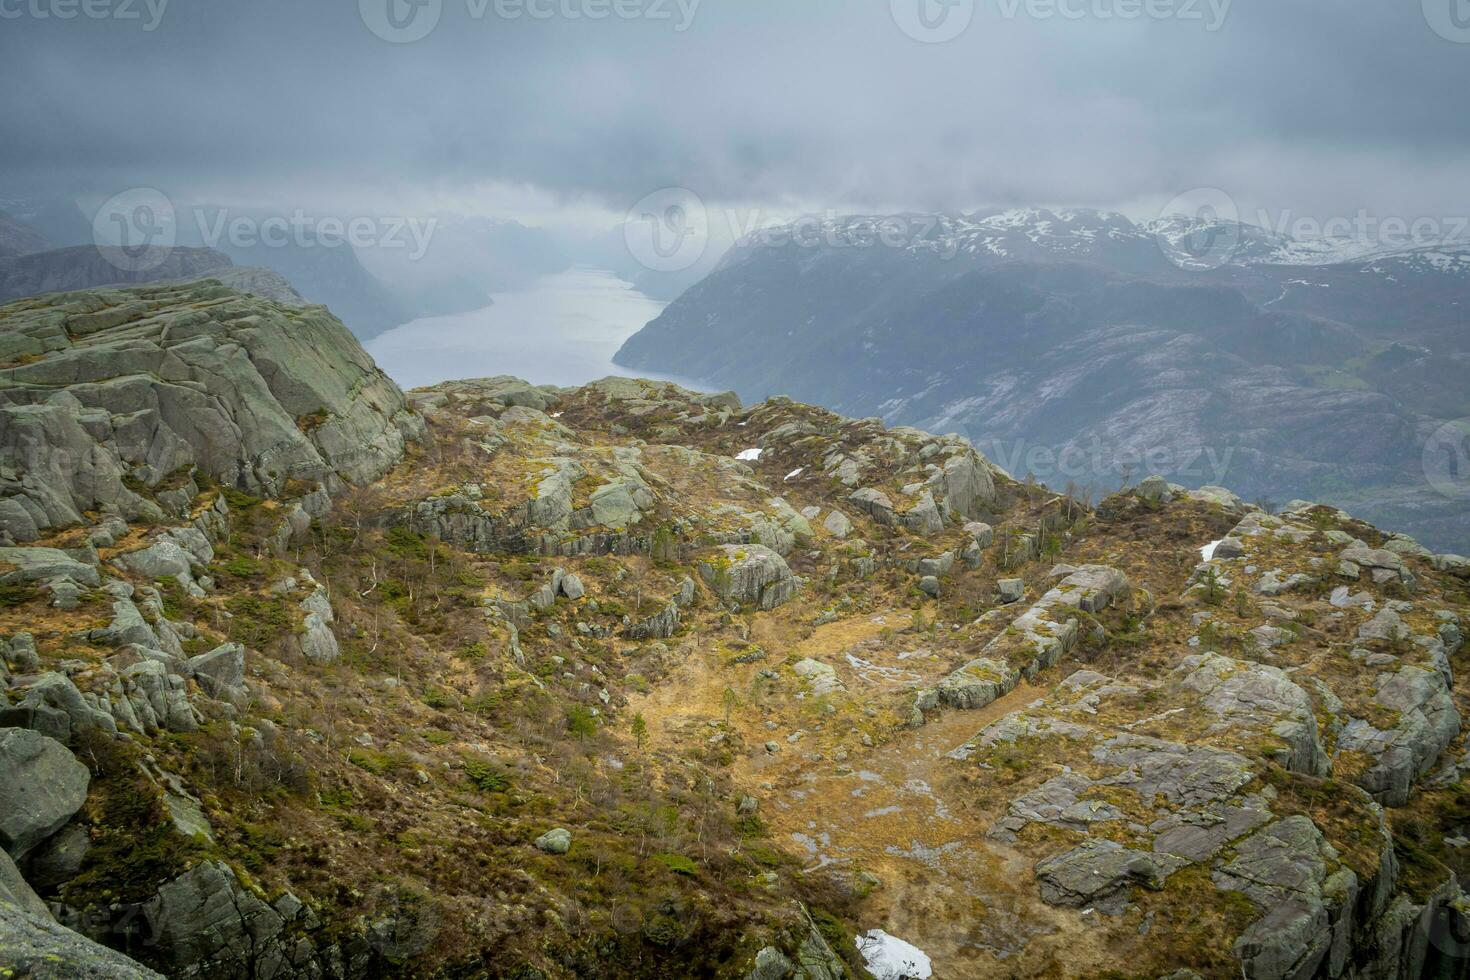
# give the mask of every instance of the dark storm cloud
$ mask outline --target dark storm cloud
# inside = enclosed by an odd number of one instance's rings
[[[904,34],[888,0],[538,0],[541,18],[499,0],[443,0],[438,25],[419,41],[391,44],[369,30],[356,0],[169,0],[148,30],[162,0],[99,0],[43,0],[0,0],[0,177],[12,185],[63,178],[105,189],[140,181],[215,196],[261,186],[302,199],[354,189],[367,197],[427,188],[453,196],[490,184],[522,186],[617,210],[662,185],[685,185],[711,201],[883,208],[1032,203],[1134,205],[1202,186],[1226,187],[1246,205],[1340,213],[1465,213],[1470,123],[1460,95],[1470,87],[1470,46],[1436,34],[1418,0],[1379,3],[1297,0],[978,0],[964,33],[944,43],[925,43]],[[127,3],[140,17],[112,16]]]

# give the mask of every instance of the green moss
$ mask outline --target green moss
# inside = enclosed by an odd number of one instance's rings
[[[285,837],[274,829],[261,824],[243,823],[239,826],[240,842],[233,854],[249,872],[258,873],[269,864],[285,845]]]
[[[348,757],[349,761],[360,768],[375,775],[384,775],[401,766],[401,760],[392,754],[364,748],[350,750]]]
[[[480,760],[465,760],[465,774],[475,786],[483,792],[490,793],[497,793],[504,792],[510,788],[511,782],[508,776],[494,764]]]
[[[256,581],[261,579],[266,575],[267,566],[259,560],[245,556],[236,556],[220,563],[217,567],[227,576],[237,580]]]
[[[221,491],[230,510],[238,513],[250,510],[263,502],[262,498],[256,497],[234,488],[224,487]]]
[[[230,639],[254,649],[263,648],[276,638],[295,629],[294,615],[285,599],[278,596],[261,596],[249,593],[232,596],[225,604],[232,617],[227,627]]]
[[[698,875],[698,867],[691,859],[683,855],[671,853],[660,853],[652,856],[674,873],[686,876],[693,877]]]
[[[412,558],[427,560],[429,553],[428,546],[423,536],[414,532],[404,525],[398,525],[389,529],[385,536],[385,544],[388,550],[400,558]]]

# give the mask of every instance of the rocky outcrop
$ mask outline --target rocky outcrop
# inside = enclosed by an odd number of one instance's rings
[[[1104,911],[1119,912],[1129,901],[1131,888],[1136,885],[1158,890],[1170,874],[1190,862],[1172,855],[1131,850],[1110,840],[1090,839],[1072,850],[1045,860],[1036,866],[1035,873],[1043,899],[1051,904],[1078,907],[1088,905]]]
[[[699,573],[705,584],[725,601],[734,604],[751,604],[763,610],[773,609],[795,597],[796,580],[786,562],[774,551],[759,545],[723,545],[714,557],[701,560],[698,565]]]
[[[289,935],[288,927],[294,919],[310,913],[289,894],[271,905],[241,884],[234,871],[221,862],[210,861],[163,885],[142,911],[157,950],[174,975],[238,977],[247,980],[265,977],[311,975],[321,969],[315,949],[308,943],[297,944]]]
[[[1125,598],[1130,590],[1126,575],[1108,566],[1090,565],[1075,569],[985,647],[982,655],[950,674],[938,686],[940,701],[951,707],[970,709],[981,708],[1013,689],[1021,677],[1032,678],[1041,670],[1055,665],[1078,641],[1078,622],[1073,611],[1096,613]]]
[[[1396,723],[1390,728],[1380,729],[1367,719],[1353,718],[1345,726],[1337,741],[1337,754],[1357,753],[1370,759],[1369,766],[1356,777],[1356,781],[1386,805],[1399,806],[1407,802],[1416,780],[1428,773],[1441,753],[1453,742],[1460,730],[1460,717],[1439,670],[1409,664],[1393,674],[1382,675],[1373,699]]]
[[[1312,702],[1308,695],[1280,669],[1269,665],[1233,660],[1214,654],[1186,657],[1173,673],[1181,685],[1204,696],[1201,705],[1217,716],[1222,730],[1241,727],[1254,731],[1269,731],[1286,743],[1280,759],[1285,767],[1313,776],[1325,776],[1329,769],[1329,761],[1320,739]]]
[[[23,729],[3,728],[0,732],[0,845],[15,858],[20,859],[65,824],[81,807],[86,797],[91,774],[64,745],[40,733]]]
[[[1262,913],[1234,943],[1246,977],[1256,980],[1322,975],[1340,976],[1354,939],[1354,903],[1358,896],[1358,882],[1352,870],[1338,866],[1338,855],[1311,820],[1301,815],[1286,817],[1260,830],[1237,845],[1234,858],[1217,869],[1213,878],[1220,889],[1242,892]]]
[[[167,481],[194,468],[222,483],[258,493],[278,494],[290,479],[321,481],[330,487],[377,478],[401,458],[406,442],[421,435],[421,425],[396,387],[375,366],[345,327],[320,308],[290,309],[214,286],[183,286],[68,294],[15,303],[0,310],[1,359],[24,362],[0,371],[0,450],[10,467],[0,478],[0,497],[12,501],[0,512],[13,539],[56,525],[80,522],[83,510],[106,510],[125,518],[160,519],[169,507],[159,501]]]
[[[210,651],[191,658],[182,664],[182,672],[197,680],[203,689],[212,696],[224,700],[235,700],[244,696],[244,673],[245,651],[239,643],[226,643]]]

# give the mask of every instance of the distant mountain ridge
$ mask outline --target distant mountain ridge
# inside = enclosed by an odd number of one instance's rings
[[[1250,495],[1281,501],[1301,496],[1335,502],[1445,547],[1470,549],[1469,497],[1438,493],[1424,480],[1424,446],[1446,423],[1470,415],[1470,331],[1470,245],[1421,242],[1405,249],[1294,242],[1255,225],[1172,218],[1141,225],[1110,211],[1028,209],[967,215],[845,216],[789,225],[791,235],[752,235],[619,350],[616,363],[639,370],[671,371],[754,398],[783,393],[846,413],[968,435],[997,462],[1048,482],[1114,490],[1125,475],[1158,468],[1188,485],[1226,482]],[[880,221],[908,234],[874,244]],[[1221,462],[1204,470],[1182,465],[1205,457],[1207,449]]]
[[[0,259],[0,302],[27,296],[121,284],[136,284],[167,280],[191,279],[212,271],[232,269],[233,265],[229,257],[213,249],[191,248],[176,248],[159,255],[156,262],[139,263],[147,268],[130,269],[127,256],[113,249],[105,249],[92,245],[80,245]]]
[[[49,242],[41,232],[29,224],[0,211],[0,258],[6,258],[45,250],[51,247]]]

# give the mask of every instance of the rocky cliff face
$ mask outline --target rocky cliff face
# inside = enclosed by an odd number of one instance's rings
[[[116,249],[85,245],[42,251],[0,259],[0,303],[27,296],[116,285],[194,278],[212,271],[229,269],[232,265],[229,257],[213,249],[199,248],[177,248],[169,250],[156,263],[138,262]]]
[[[1470,564],[1313,503],[1268,515],[1218,486],[1191,491],[1153,477],[1096,505],[1015,481],[965,442],[778,399],[756,404],[625,378],[564,390],[507,378],[456,381],[401,395],[327,315],[196,284],[65,295],[1,307],[9,541],[0,558],[0,966],[41,976],[85,962],[95,975],[275,978],[393,976],[843,978],[876,971],[887,936],[913,944],[941,977],[1110,975],[1401,980],[1470,976],[1463,882],[1469,811],[1462,631],[1470,614]]]
[[[415,436],[418,424],[395,386],[376,368],[342,325],[320,308],[296,309],[248,300],[219,285],[185,286],[130,291],[79,293],[18,303],[0,315],[5,368],[0,370],[0,446],[7,468],[0,504],[0,528],[13,542],[29,542],[48,529],[77,523],[86,511],[104,511],[128,520],[181,515],[189,500],[173,484],[199,475],[245,492],[278,494],[290,480],[321,482],[332,492],[342,483],[376,479],[402,455],[404,440]]]
[[[1469,355],[1460,309],[1470,302],[1470,250],[1461,244],[1374,255],[1320,252],[1247,226],[1220,231],[1241,243],[1218,268],[1167,259],[1198,228],[1139,227],[1118,214],[1030,211],[980,217],[934,216],[932,224],[905,218],[917,237],[901,248],[878,245],[872,219],[839,219],[795,244],[746,243],[623,346],[616,362],[636,370],[675,371],[754,398],[783,393],[852,414],[964,434],[1017,475],[1032,474],[1058,490],[1072,482],[1100,493],[1117,489],[1125,474],[1156,470],[1187,486],[1226,483],[1248,499],[1322,498],[1451,550],[1469,549],[1465,503],[1470,494],[1456,475],[1445,490],[1426,479],[1426,446],[1444,424],[1466,416]]]

